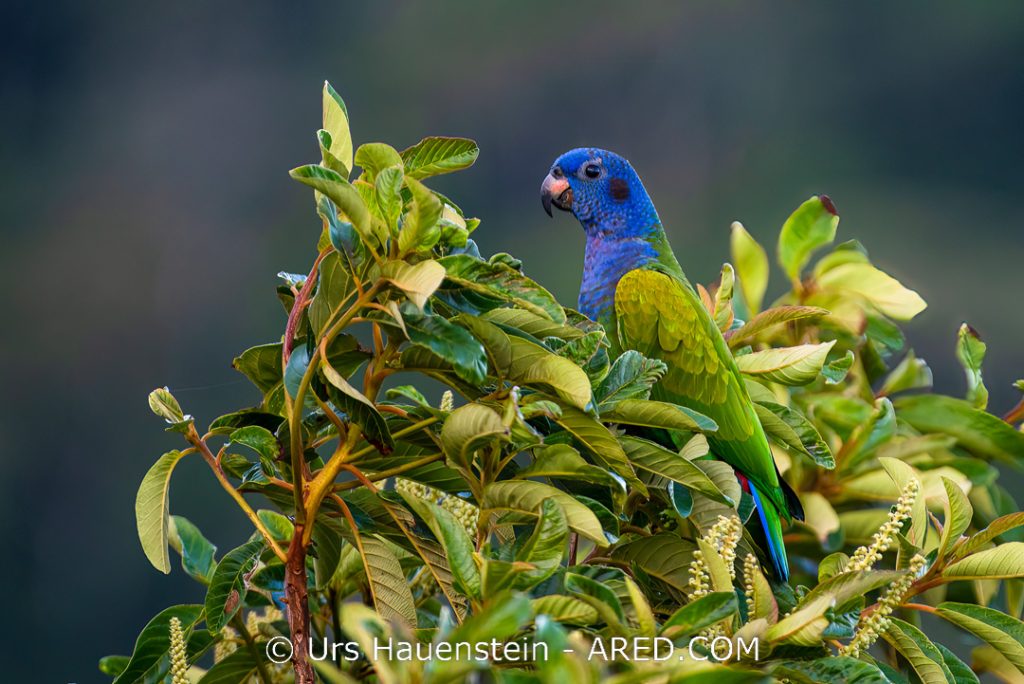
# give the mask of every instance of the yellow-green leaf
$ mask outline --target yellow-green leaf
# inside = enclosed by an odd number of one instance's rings
[[[171,572],[168,549],[169,509],[169,489],[170,479],[174,468],[183,455],[180,451],[174,450],[162,455],[144,477],[137,493],[135,505],[137,528],[140,541],[147,558],[155,568],[166,574]]]
[[[959,485],[948,478],[942,476],[942,483],[946,493],[944,526],[937,557],[943,558],[969,526],[973,516],[973,509],[968,498]]]
[[[460,407],[451,412],[446,419],[441,431],[441,442],[446,454],[450,460],[461,466],[466,466],[472,462],[473,452],[481,446],[494,440],[508,441],[509,430],[498,413],[492,409],[481,404],[471,403]]]
[[[943,577],[966,580],[971,579],[994,579],[1024,577],[1024,542],[1008,542],[995,547],[974,553],[950,565],[943,570]]]
[[[769,642],[808,646],[817,646],[820,642],[822,634],[829,624],[829,620],[825,615],[826,611],[834,605],[835,599],[831,594],[823,594],[808,602],[802,607],[768,628],[764,636]]]
[[[507,480],[490,483],[486,488],[480,509],[494,511],[509,511],[517,521],[536,519],[544,499],[551,498],[561,506],[569,526],[574,531],[600,545],[607,544],[601,525],[593,512],[569,494],[548,485],[532,481]]]
[[[778,243],[778,257],[781,265],[786,273],[794,283],[799,281],[800,273],[812,253],[819,248],[834,241],[839,220],[834,205],[827,196],[813,196],[798,207],[786,221],[781,230]]]
[[[759,313],[739,328],[726,335],[730,347],[736,348],[741,346],[760,334],[777,326],[794,321],[816,319],[828,314],[829,310],[818,307],[789,305],[774,307]]]
[[[915,672],[924,684],[955,684],[954,678],[946,665],[940,651],[919,629],[899,619],[891,618],[890,627],[881,635],[889,643],[908,661]]]
[[[760,309],[767,286],[769,275],[769,264],[767,254],[764,248],[749,234],[739,221],[732,223],[731,230],[730,243],[732,260],[735,266],[742,294],[748,310],[752,314],[756,314]]]
[[[846,262],[838,265],[818,275],[817,284],[823,290],[854,294],[864,299],[885,315],[897,320],[909,320],[925,309],[927,305],[917,292],[905,287],[896,279],[866,262]]]
[[[345,103],[329,82],[325,81],[323,91],[323,128],[330,136],[331,143],[329,151],[336,159],[342,163],[347,171],[351,171],[353,164],[353,147],[347,110]]]
[[[392,261],[387,263],[382,270],[382,276],[402,291],[421,312],[427,300],[437,289],[445,277],[445,268],[435,260],[424,260],[412,266],[404,261]]]
[[[816,344],[807,344],[791,347],[777,348],[736,357],[736,361],[740,371],[752,376],[786,385],[805,385],[815,380],[822,368],[829,352],[835,344],[835,340],[824,343]]]
[[[956,625],[974,634],[989,644],[1024,674],[1024,623],[999,611],[972,604],[946,602],[939,605],[936,610],[937,614]]]
[[[982,366],[988,346],[980,338],[979,333],[964,322],[959,329],[956,355],[965,373],[968,385],[967,394],[967,399],[975,408],[983,409],[987,407],[989,394],[982,377]]]

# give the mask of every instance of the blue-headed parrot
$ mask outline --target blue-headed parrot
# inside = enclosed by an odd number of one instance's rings
[[[578,304],[579,311],[604,325],[614,354],[631,349],[666,363],[668,370],[652,390],[652,398],[690,407],[716,420],[720,429],[708,436],[712,454],[733,467],[744,490],[752,497],[775,576],[788,582],[789,568],[782,536],[782,520],[803,519],[799,498],[781,477],[764,432],[733,357],[715,321],[684,274],[672,250],[654,204],[630,162],[618,155],[595,147],[570,150],[556,160],[542,184],[541,200],[549,216],[553,207],[573,213],[586,234],[584,269]]]

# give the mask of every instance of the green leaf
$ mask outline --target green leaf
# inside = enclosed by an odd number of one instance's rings
[[[731,229],[730,244],[732,260],[735,265],[742,294],[748,310],[753,314],[757,313],[760,309],[767,286],[769,275],[769,264],[767,254],[764,248],[749,234],[741,223],[737,221],[732,224]]]
[[[622,625],[625,621],[625,614],[620,600],[614,591],[602,583],[583,575],[567,572],[564,578],[564,586],[569,593],[593,607],[609,625]]]
[[[928,394],[899,397],[893,401],[898,417],[922,433],[940,433],[957,437],[958,445],[980,456],[992,458],[1024,468],[1024,435],[1002,420],[973,406],[966,401],[941,395]]]
[[[440,262],[446,270],[448,281],[460,288],[491,297],[501,302],[506,302],[557,323],[564,323],[566,318],[563,308],[550,292],[506,263],[497,260],[485,261],[467,254],[456,254],[441,258]]]
[[[597,611],[587,603],[573,597],[562,595],[548,595],[531,600],[532,612],[539,618],[545,615],[561,623],[581,626],[591,625],[597,622],[599,618]]]
[[[923,359],[918,359],[911,349],[900,363],[889,373],[878,392],[878,396],[887,396],[899,392],[912,389],[928,388],[932,386],[933,380],[932,372]]]
[[[170,516],[169,543],[181,556],[183,570],[190,576],[202,583],[208,585],[212,577],[215,566],[215,559],[216,547],[205,538],[197,527],[187,519],[181,516]]]
[[[282,382],[282,371],[281,360],[282,352],[280,343],[259,345],[248,349],[233,360],[232,367],[246,375],[265,395]]]
[[[418,498],[414,495],[403,491],[402,496],[413,510],[423,519],[444,548],[447,564],[455,581],[466,596],[475,599],[481,598],[482,581],[479,568],[474,559],[474,548],[473,543],[463,525],[446,509]]]
[[[484,348],[476,338],[467,330],[451,323],[442,317],[435,315],[426,315],[416,311],[411,304],[402,307],[401,314],[404,321],[404,328],[411,343],[428,350],[441,359],[450,364],[459,378],[475,386],[482,384],[487,374],[487,360]]]
[[[992,579],[1024,577],[1024,542],[1008,542],[992,548],[976,552],[946,567],[941,576],[953,579]]]
[[[589,482],[604,485],[615,485],[622,481],[604,469],[587,463],[575,448],[564,444],[553,444],[534,448],[535,459],[531,464],[517,473],[515,479],[529,479],[543,477]]]
[[[955,684],[980,684],[980,681],[974,671],[961,660],[951,651],[940,643],[935,643],[935,645],[942,655],[945,664],[953,676]]]
[[[400,261],[389,261],[382,270],[382,276],[398,288],[402,290],[418,309],[422,311],[427,300],[438,288],[445,276],[444,266],[433,260],[426,260],[413,265]]]
[[[729,617],[738,611],[737,595],[733,592],[713,592],[688,603],[674,613],[666,620],[661,629],[661,636],[676,639],[694,634]]]
[[[259,456],[261,461],[264,465],[264,470],[268,475],[274,473],[274,461],[281,455],[281,447],[275,435],[265,428],[258,426],[246,426],[233,431],[230,436],[230,443],[242,445],[253,449]]]
[[[410,251],[426,252],[436,245],[441,235],[441,229],[439,224],[442,214],[442,203],[434,193],[417,181],[407,177],[406,182],[413,200],[409,210],[405,216],[399,238],[399,248],[402,253]]]
[[[394,440],[385,420],[371,401],[354,387],[330,364],[328,359],[324,359],[321,364],[321,371],[332,387],[340,391],[340,395],[335,392],[329,392],[332,403],[346,414],[349,420],[359,425],[366,440],[386,454],[394,449]]]
[[[937,606],[936,613],[959,627],[972,633],[989,644],[1024,674],[1024,623],[997,610],[972,604],[945,602]]]
[[[758,378],[792,386],[803,385],[813,382],[821,371],[827,356],[836,341],[831,341],[825,343],[800,345],[792,347],[776,348],[744,355],[736,357],[736,362],[741,372]]]
[[[477,644],[482,642],[489,643],[493,640],[501,644],[511,639],[531,619],[531,607],[529,599],[525,595],[504,593],[497,596],[488,597],[488,608],[472,616],[444,638],[437,639],[452,644],[450,653],[456,653],[457,645],[461,643]],[[473,669],[479,669],[480,664],[473,660],[461,659],[453,659],[445,662],[432,663],[430,681],[460,682],[467,681],[467,673]]]
[[[556,337],[567,341],[582,338],[585,333],[580,329],[564,323],[555,323],[549,316],[537,314],[527,310],[511,308],[498,308],[482,313],[479,317],[504,329],[515,328],[537,339]],[[626,352],[636,354],[636,352]]]
[[[748,343],[762,333],[788,323],[800,320],[809,320],[816,319],[828,314],[828,310],[817,307],[792,305],[771,308],[755,315],[752,319],[739,328],[726,334],[727,339],[730,347],[735,349]]]
[[[664,477],[684,486],[691,490],[699,492],[714,500],[727,505],[735,505],[733,501],[728,498],[701,469],[685,458],[650,441],[636,437],[622,436],[619,440],[633,467]]]
[[[135,507],[137,528],[140,541],[147,558],[155,568],[166,574],[170,573],[170,564],[168,550],[169,508],[169,484],[174,468],[184,453],[174,450],[162,455],[144,477],[137,492]]]
[[[373,535],[363,535],[361,541],[363,561],[377,613],[384,619],[390,621],[400,621],[414,628],[418,625],[415,605],[410,588],[399,561],[387,543]]]
[[[535,569],[519,571],[513,586],[518,589],[525,589],[535,585],[548,578],[558,569],[565,554],[568,535],[568,527],[565,514],[561,506],[552,499],[544,499],[538,512],[538,520],[534,531],[516,551],[515,559],[521,562],[531,564]]]
[[[713,317],[718,328],[722,331],[728,330],[734,319],[734,315],[732,302],[735,282],[735,274],[731,264],[725,263],[722,268],[718,287],[715,292],[714,300]]]
[[[239,684],[252,681],[259,681],[259,667],[261,663],[269,663],[266,657],[266,648],[259,644],[254,648],[240,647],[225,657],[215,662],[213,666],[203,675],[197,684]]]
[[[983,530],[973,535],[961,546],[956,549],[955,557],[961,558],[983,547],[1000,536],[1009,531],[1024,525],[1024,512],[1017,512],[1002,516],[994,520]]]
[[[698,432],[714,432],[719,428],[714,420],[694,410],[666,402],[642,399],[622,399],[610,410],[602,414],[603,421],[675,430]]]
[[[176,605],[162,611],[149,621],[138,636],[133,653],[128,663],[114,681],[114,684],[141,684],[145,682],[162,682],[170,670],[171,663],[169,654],[170,642],[169,625],[172,618],[179,618],[187,640],[195,625],[202,617],[203,607],[199,605]],[[194,654],[198,643],[193,644],[190,638],[190,650]],[[213,642],[207,637],[206,646]]]
[[[834,240],[839,219],[834,206],[827,196],[813,196],[797,208],[784,224],[781,230],[778,243],[778,257],[780,265],[792,281],[798,282],[801,271],[814,251]]]
[[[810,457],[818,465],[829,470],[835,469],[835,460],[828,446],[812,423],[796,409],[778,403],[765,401],[754,404],[755,410],[762,425],[769,437],[773,437],[787,446]]]
[[[944,558],[946,554],[959,539],[969,526],[973,517],[973,509],[968,498],[959,485],[948,478],[942,476],[942,483],[946,493],[944,526],[937,554],[937,558]]]
[[[845,295],[855,295],[863,299],[884,315],[897,320],[910,320],[928,306],[918,293],[902,285],[899,281],[866,262],[855,261],[840,264],[818,275],[817,284],[822,290],[833,291]]]
[[[310,359],[310,351],[306,345],[300,345],[292,350],[285,368],[283,378],[283,385],[288,393],[292,398],[296,397],[301,386],[309,365]]]
[[[847,350],[844,356],[826,364],[821,371],[822,376],[826,379],[826,384],[832,385],[841,383],[846,377],[854,362],[855,358],[854,354],[851,350]]]
[[[631,567],[636,566],[649,576],[659,580],[681,592],[689,592],[689,567],[692,561],[695,548],[693,543],[682,539],[674,533],[664,532],[647,537],[643,537],[615,547],[610,556],[617,561]]]
[[[259,555],[265,548],[263,539],[258,537],[228,552],[216,566],[206,595],[205,612],[207,626],[211,632],[217,632],[227,624],[244,601],[247,590],[246,576],[255,566]]]
[[[363,169],[371,182],[382,170],[392,167],[403,168],[403,162],[399,152],[389,145],[377,142],[379,143],[366,143],[359,146],[355,153],[354,164]]]
[[[964,370],[968,383],[967,399],[975,408],[983,409],[987,407],[989,394],[982,377],[982,364],[985,357],[987,346],[981,339],[978,332],[964,322],[959,329],[956,351],[957,358]]]
[[[652,386],[666,373],[667,367],[661,360],[647,358],[635,350],[627,350],[615,359],[607,375],[594,392],[600,403],[601,412],[612,411],[619,402],[628,399],[648,399]]]
[[[874,665],[848,656],[831,656],[812,660],[788,660],[779,663],[771,673],[778,678],[785,678],[797,684],[816,684],[820,682],[842,682],[846,684],[890,684],[890,680]]]
[[[471,139],[452,137],[426,137],[418,143],[402,151],[401,156],[406,168],[406,174],[410,177],[418,179],[454,172],[471,166],[477,158],[479,151],[477,144]]]
[[[511,511],[514,520],[535,519],[544,499],[551,498],[562,507],[569,527],[582,536],[600,545],[606,544],[602,527],[592,511],[569,494],[542,483],[530,481],[507,480],[490,483],[486,488],[481,506],[482,511]]]
[[[323,91],[323,129],[329,134],[330,142],[329,153],[343,164],[346,172],[351,171],[353,164],[353,148],[346,105],[342,99],[334,89],[329,82],[325,81]]]
[[[98,668],[102,673],[116,678],[127,666],[130,660],[130,656],[116,655],[110,655],[99,659]]]
[[[823,633],[829,624],[829,620],[825,613],[835,605],[836,600],[832,595],[825,593],[812,598],[806,598],[798,608],[775,624],[768,628],[763,637],[768,641],[775,643],[785,643],[800,646],[813,646],[819,644]]]
[[[898,651],[910,664],[914,671],[924,684],[955,684],[952,674],[946,665],[941,651],[916,627],[896,618],[890,618],[890,626],[881,636]]]
[[[441,441],[447,456],[454,463],[460,466],[467,467],[472,463],[475,450],[493,441],[508,441],[510,431],[496,411],[482,404],[470,403],[453,410],[446,419],[441,431]]]
[[[646,487],[640,482],[621,445],[608,428],[584,412],[569,406],[562,406],[562,414],[553,420],[570,433],[592,456],[599,464],[615,472],[624,478],[629,485],[635,488],[642,494],[646,494]]]
[[[171,426],[170,431],[185,432],[192,421],[192,417],[183,413],[178,402],[166,387],[154,390],[150,393],[148,399],[149,405],[154,414],[164,419]]]
[[[379,247],[387,237],[375,232],[369,211],[359,192],[339,174],[329,169],[315,165],[307,165],[290,170],[291,177],[323,194],[333,202],[339,211],[354,227],[366,245],[373,247]]]
[[[353,289],[351,277],[339,253],[333,253],[324,258],[319,268],[318,283],[317,290],[309,305],[308,312],[309,319],[315,333],[319,335],[324,332],[333,318],[341,312],[341,307],[350,302]]]

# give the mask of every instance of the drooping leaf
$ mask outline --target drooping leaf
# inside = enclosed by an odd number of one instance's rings
[[[394,448],[394,440],[386,422],[373,403],[353,386],[330,363],[328,358],[321,361],[321,370],[330,385],[328,392],[332,402],[336,407],[344,412],[350,421],[359,425],[365,439],[384,453],[390,453]]]
[[[290,170],[291,177],[323,194],[330,199],[357,231],[365,244],[374,249],[382,244],[386,237],[375,231],[368,208],[357,190],[339,174],[327,168],[316,165],[307,165]]]
[[[135,508],[138,535],[143,549],[148,559],[155,568],[166,574],[170,573],[170,564],[168,550],[169,510],[169,486],[172,472],[184,453],[173,450],[162,455],[144,477],[137,492]]]
[[[525,589],[535,585],[551,576],[559,567],[566,550],[568,535],[568,527],[566,517],[561,506],[552,499],[544,499],[538,512],[538,519],[534,531],[516,551],[515,560],[533,566],[532,569],[518,571],[513,586],[518,589]]]
[[[746,230],[738,220],[731,225],[730,243],[732,260],[736,269],[741,291],[748,311],[752,314],[757,314],[760,309],[767,286],[769,275],[769,264],[766,251]]]
[[[972,633],[989,644],[1024,674],[1024,623],[997,610],[972,604],[947,602],[939,605],[936,610],[937,614],[956,625]]]
[[[209,584],[216,564],[215,559],[216,547],[205,538],[197,527],[187,519],[181,516],[170,516],[169,543],[181,556],[183,569],[190,576],[204,584]]]
[[[361,542],[363,561],[376,610],[383,619],[390,621],[399,620],[412,627],[417,626],[417,615],[411,591],[398,559],[392,551],[388,544],[375,535],[363,535]]]
[[[441,316],[418,313],[411,304],[402,307],[401,314],[404,321],[404,327],[409,339],[412,344],[425,348],[444,361],[450,364],[456,375],[464,381],[473,385],[480,385],[486,376],[487,367],[485,350],[478,340],[466,329],[451,323]]]
[[[800,273],[812,253],[819,248],[830,243],[834,240],[839,221],[839,217],[831,200],[825,196],[814,196],[799,206],[786,221],[781,230],[778,243],[778,258],[781,266],[790,279],[795,282],[799,280]]]
[[[946,664],[941,652],[921,630],[906,622],[895,618],[890,618],[890,626],[881,636],[908,661],[914,671],[924,684],[955,684],[952,674]]]
[[[677,534],[666,532],[642,538],[616,546],[610,554],[613,559],[627,565],[638,567],[647,575],[661,581],[682,592],[689,590],[689,565],[693,561],[694,543],[681,539]]]
[[[612,470],[625,479],[628,484],[642,493],[646,493],[646,487],[640,482],[621,445],[607,427],[589,415],[571,406],[561,406],[562,414],[553,420],[569,432],[587,451],[598,464]]]
[[[435,260],[425,260],[413,265],[400,261],[389,261],[382,270],[382,276],[404,292],[409,299],[421,312],[427,300],[436,290],[444,278],[445,274],[444,267]]]
[[[735,358],[741,372],[785,385],[804,385],[814,381],[822,369],[828,353],[834,345],[834,340],[826,343],[801,345],[793,347],[776,348],[744,355]]]
[[[424,501],[403,490],[402,495],[410,506],[427,524],[444,549],[451,573],[462,592],[470,598],[477,599],[481,597],[482,582],[479,568],[473,558],[474,548],[473,543],[463,525],[456,519],[452,513],[438,505]]]
[[[586,576],[574,573],[566,573],[564,583],[566,590],[571,594],[593,607],[598,613],[609,625],[619,626],[625,622],[625,614],[620,600],[613,590],[604,584]]]

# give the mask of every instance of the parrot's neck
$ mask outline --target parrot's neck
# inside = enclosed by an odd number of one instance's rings
[[[608,327],[614,315],[614,293],[620,279],[627,273],[635,269],[658,267],[682,278],[682,272],[672,252],[660,222],[655,222],[643,229],[624,230],[620,229],[604,229],[596,225],[585,226],[587,238],[583,276],[578,303],[579,311]]]

